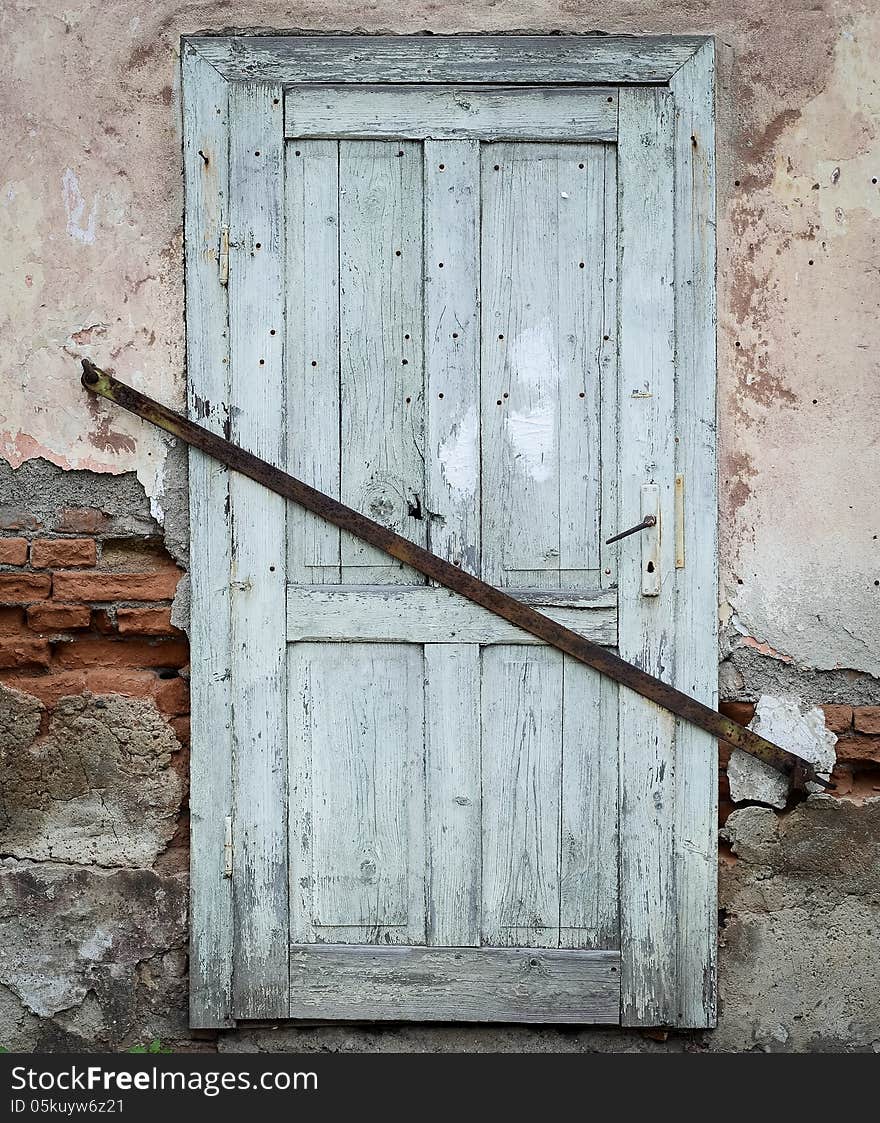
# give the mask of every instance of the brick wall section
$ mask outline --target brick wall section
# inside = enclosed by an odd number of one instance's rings
[[[188,733],[188,639],[171,624],[171,604],[181,572],[156,537],[124,533],[98,510],[72,509],[61,512],[51,531],[25,524],[0,535],[0,681],[38,697],[50,710],[61,697],[83,693],[119,693],[152,699],[180,735]]]

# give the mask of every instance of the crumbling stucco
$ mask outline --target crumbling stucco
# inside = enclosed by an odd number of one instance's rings
[[[7,861],[0,868],[0,995],[5,987],[4,1046],[21,1049],[72,1050],[120,1046],[133,1035],[181,1036],[185,1029],[185,972],[186,882],[182,876],[162,877],[148,870],[107,871]]]
[[[0,728],[7,732],[0,744],[0,837],[4,856],[37,861],[67,862],[106,867],[149,867],[174,833],[182,795],[182,781],[172,766],[172,754],[180,747],[172,730],[150,702],[113,695],[98,698],[86,694],[63,699],[52,712],[47,732],[37,733],[42,707],[27,696],[0,685]]]

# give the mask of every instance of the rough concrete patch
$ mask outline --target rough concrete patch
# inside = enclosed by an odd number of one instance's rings
[[[171,766],[172,754],[180,747],[177,738],[151,702],[114,695],[100,698],[85,695],[63,699],[54,710],[47,734],[15,742],[0,755],[0,819],[3,853],[22,860],[79,862],[109,867],[150,865],[173,835],[181,801],[182,782]],[[27,697],[0,685],[0,715],[22,709]],[[10,722],[0,717],[0,727]]]
[[[160,977],[165,966],[169,967],[168,987],[178,988],[186,928],[186,881],[181,876],[163,878],[150,871],[132,870],[110,872],[7,862],[0,870],[0,984],[16,995],[27,1010],[45,1019],[81,1005],[89,992],[96,1000],[86,1012],[92,1023],[87,1034],[74,1034],[91,1048],[120,1043],[131,1030],[137,1017],[144,966],[154,964],[149,983],[156,992],[167,985]],[[54,1049],[58,1033],[70,1032],[46,1025],[38,1029],[28,1022],[21,1029],[30,1047],[39,1047],[39,1035]],[[22,1047],[26,1042],[4,1041],[9,1047]],[[164,963],[171,951],[177,958]]]
[[[189,636],[191,609],[191,582],[190,575],[186,571],[179,580],[172,605],[171,616],[171,623]]]
[[[14,691],[5,690],[0,695],[0,761],[5,761],[8,757],[25,751],[38,734],[41,722],[43,707],[39,700],[28,695]]]
[[[766,808],[750,807],[732,812],[723,831],[739,861],[721,868],[720,903],[729,918],[723,928],[720,961],[721,1017],[711,1040],[712,1051],[868,1052],[880,1046],[880,944],[875,936],[880,927],[880,798],[856,807],[828,796],[814,796],[782,818]]]
[[[819,671],[805,669],[793,664],[787,664],[749,648],[741,647],[733,650],[721,664],[719,670],[719,690],[723,698],[733,700],[755,700],[762,692],[795,699],[804,705],[817,702],[856,705],[880,705],[880,680],[867,673],[846,669]]]
[[[27,528],[46,531],[72,529],[65,521],[70,512],[94,512],[99,525],[97,532],[117,536],[156,536],[160,528],[150,512],[149,501],[134,472],[114,476],[85,470],[67,471],[40,457],[23,462],[15,471],[6,461],[0,460],[0,516],[19,512],[28,518]]]
[[[837,738],[825,725],[824,712],[817,706],[803,712],[796,701],[763,694],[758,701],[755,714],[750,727],[775,744],[797,755],[815,766],[819,774],[828,778],[836,762],[835,746]],[[731,755],[727,771],[732,802],[752,800],[781,809],[786,805],[789,789],[789,779],[774,768],[737,748]]]
[[[189,539],[188,475],[188,450],[183,441],[173,440],[169,445],[162,471],[160,493],[151,500],[151,508],[164,528],[165,547],[177,563],[183,568],[188,567]]]
[[[228,1053],[466,1053],[471,1054],[518,1053],[628,1053],[701,1051],[701,1035],[671,1034],[667,1041],[656,1041],[636,1031],[612,1029],[493,1026],[426,1026],[422,1025],[373,1027],[342,1026],[248,1028],[220,1033],[217,1052]]]

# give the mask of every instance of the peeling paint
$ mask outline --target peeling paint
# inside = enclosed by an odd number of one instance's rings
[[[81,191],[78,180],[72,169],[67,168],[62,179],[62,196],[67,216],[66,230],[70,237],[84,244],[93,244],[95,240],[97,205],[97,194],[95,197],[84,226],[83,221],[86,210],[86,203]]]
[[[558,379],[557,362],[553,342],[554,338],[549,320],[544,320],[539,325],[522,330],[509,343],[508,363],[517,399],[527,403],[523,409],[511,409],[505,417],[505,426],[508,440],[514,452],[514,462],[537,483],[543,482],[550,478],[554,470]]]

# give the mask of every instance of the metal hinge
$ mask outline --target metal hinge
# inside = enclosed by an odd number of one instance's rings
[[[218,260],[219,282],[222,286],[227,286],[229,277],[229,230],[228,226],[223,226],[220,232],[220,244]]]
[[[226,816],[224,822],[223,870],[223,876],[230,879],[233,875],[233,861],[234,853],[233,849],[232,816]]]

